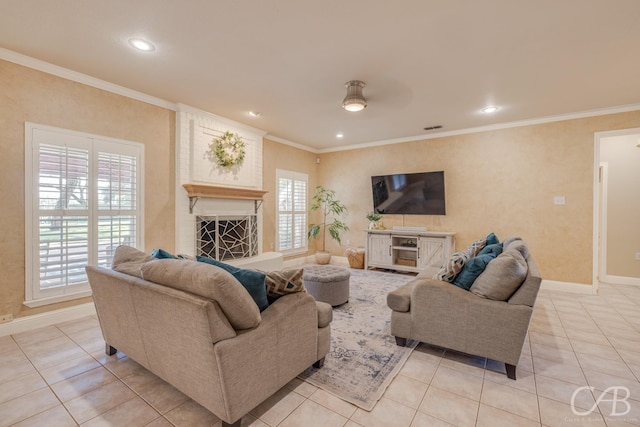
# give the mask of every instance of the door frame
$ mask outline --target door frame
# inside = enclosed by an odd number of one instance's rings
[[[602,139],[619,136],[636,135],[640,135],[640,128],[632,128],[610,131],[598,132],[594,133],[594,153],[593,194],[593,258],[592,262],[593,268],[592,278],[594,291],[597,293],[599,284],[606,275],[606,221],[607,217],[606,200],[607,189],[604,184],[608,178],[608,165],[601,169],[602,164],[600,160],[600,151]],[[624,282],[628,282],[623,278],[617,278]],[[630,284],[637,284],[634,279]],[[601,178],[603,185],[601,190]]]

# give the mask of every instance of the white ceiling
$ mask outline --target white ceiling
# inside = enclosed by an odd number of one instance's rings
[[[266,131],[276,137],[321,150],[341,146],[425,135],[424,126],[443,125],[440,133],[558,115],[640,104],[640,0],[630,0],[280,0],[0,0],[0,47],[175,103],[183,103]],[[339,106],[346,93],[343,83],[353,79],[364,80],[368,106],[363,112],[348,113]],[[126,43],[130,37],[144,37],[158,47],[154,53],[137,53]],[[493,115],[482,114],[479,109],[493,103],[501,108]],[[262,112],[257,119],[247,115],[250,110]],[[342,141],[334,135],[344,133]]]

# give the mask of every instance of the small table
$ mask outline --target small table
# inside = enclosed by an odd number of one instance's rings
[[[312,295],[317,301],[326,302],[333,306],[341,305],[349,301],[349,286],[350,272],[344,268],[328,265],[312,265],[303,268],[303,278],[305,287],[308,293]]]

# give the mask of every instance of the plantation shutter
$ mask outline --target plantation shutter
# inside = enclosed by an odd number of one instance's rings
[[[70,147],[41,144],[39,148],[39,189],[38,208],[39,274],[40,290],[62,287],[86,282],[84,267],[89,262],[88,231],[88,216],[87,196],[89,177],[89,150]]]
[[[135,246],[137,226],[136,222],[137,216],[137,160],[135,156],[131,156],[104,152],[99,152],[98,157],[98,265],[109,266],[114,248],[121,244]]]
[[[85,269],[87,265],[100,265],[110,268],[115,247],[122,244],[137,246],[141,243],[142,217],[142,145],[125,141],[115,140],[39,125],[27,124],[26,141],[27,156],[26,171],[27,239],[25,304],[35,306],[90,294]]]
[[[307,247],[307,175],[288,171],[278,170],[277,173],[278,193],[277,198],[278,202],[277,221],[278,229],[277,233],[278,239],[278,251],[283,252],[301,251],[306,251]]]

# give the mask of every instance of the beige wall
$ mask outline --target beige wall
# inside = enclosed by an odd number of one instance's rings
[[[16,317],[52,310],[89,301],[89,298],[32,309],[23,306],[25,291],[25,254],[24,148],[25,142],[24,129],[25,121],[143,143],[145,148],[145,248],[162,247],[173,250],[174,241],[175,112],[97,89],[4,61],[0,60],[0,201],[0,252],[2,256],[2,272],[0,280],[0,314],[12,313]]]
[[[607,163],[608,176],[607,191],[606,236],[607,234],[606,275],[640,278],[640,261],[635,259],[635,254],[640,252],[640,146],[640,134],[633,135],[602,138],[600,145],[600,161]]]
[[[527,241],[545,279],[556,281],[592,284],[594,132],[639,127],[640,111],[440,138],[371,148],[322,154],[318,182],[337,191],[339,197],[348,207],[350,232],[345,235],[342,248],[333,243],[328,248],[335,254],[344,254],[347,239],[351,246],[364,245],[364,230],[368,224],[364,214],[373,208],[369,176],[381,174],[445,170],[447,216],[414,216],[388,215],[384,217],[384,225],[426,226],[430,230],[457,232],[457,248],[462,249],[476,239],[494,231],[500,239],[516,235]],[[564,196],[567,204],[559,206],[553,204],[553,196]]]
[[[266,139],[263,146],[264,175],[263,188],[268,191],[263,206],[263,250],[270,251],[275,241],[275,170],[280,168],[309,174],[310,196],[318,183],[335,190],[350,211],[346,221],[352,230],[344,235],[342,248],[331,241],[326,249],[343,256],[345,247],[364,245],[365,213],[372,208],[370,176],[379,174],[444,170],[446,174],[447,216],[385,216],[384,225],[426,226],[430,230],[457,231],[457,248],[463,248],[472,241],[493,231],[502,239],[517,234],[528,241],[546,280],[591,284],[592,261],[593,157],[595,132],[640,127],[640,111],[626,113],[580,119],[318,155]],[[145,143],[145,250],[162,247],[170,251],[175,249],[174,179],[175,173],[175,114],[171,111],[0,60],[0,198],[0,250],[3,256],[0,284],[0,314],[12,313],[17,317],[90,301],[86,299],[31,309],[23,307],[25,274],[24,255],[24,125],[26,121]],[[553,196],[566,196],[566,206],[553,206]],[[311,241],[309,253],[315,253],[315,244]]]
[[[280,169],[308,174],[309,180],[309,195],[313,194],[313,190],[317,184],[317,177],[319,166],[316,162],[317,155],[310,152],[279,143],[264,138],[263,143],[263,190],[269,191],[264,198],[262,207],[263,219],[263,251],[271,251],[275,250],[276,236],[276,225],[275,221],[276,203],[276,169]],[[308,253],[315,253],[315,242],[309,242],[310,249]],[[303,256],[307,254],[300,254],[297,257]]]

